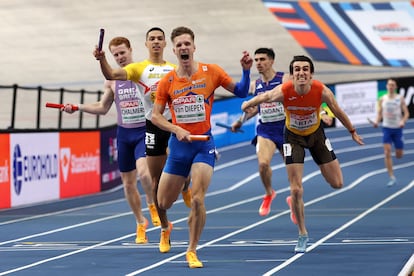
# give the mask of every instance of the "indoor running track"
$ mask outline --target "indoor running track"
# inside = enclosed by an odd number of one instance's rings
[[[331,129],[326,131],[340,161],[344,176],[344,188],[337,190],[330,188],[307,153],[304,176],[306,222],[310,238],[310,242],[306,253],[294,255],[293,251],[298,234],[296,226],[291,223],[285,199],[289,192],[287,179],[281,156],[277,153],[272,160],[273,176],[273,185],[278,194],[273,202],[271,213],[266,217],[259,217],[258,210],[264,192],[258,173],[254,147],[246,143],[220,149],[222,156],[218,163],[206,198],[207,222],[199,244],[198,256],[205,266],[201,269],[189,269],[185,261],[185,253],[188,239],[187,216],[189,211],[180,198],[169,211],[169,218],[174,224],[172,235],[172,250],[162,255],[158,250],[159,228],[148,227],[149,244],[143,245],[134,245],[135,223],[121,190],[111,191],[98,196],[90,196],[37,206],[0,211],[0,275],[101,275],[198,275],[380,275],[389,276],[401,274],[411,265],[414,251],[414,121],[410,121],[405,129],[405,157],[394,161],[398,184],[392,187],[386,187],[388,179],[384,166],[380,129],[375,129],[367,125],[358,129],[366,144],[362,146],[357,145],[346,130]]]

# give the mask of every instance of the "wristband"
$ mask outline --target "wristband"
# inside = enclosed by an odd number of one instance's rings
[[[353,129],[349,130],[349,133],[353,134],[354,132],[355,134],[356,130],[355,128],[351,128]]]

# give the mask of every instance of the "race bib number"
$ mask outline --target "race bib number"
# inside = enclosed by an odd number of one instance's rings
[[[185,96],[177,98],[178,99],[173,100],[172,104],[176,118],[177,123],[193,123],[202,122],[206,120],[206,116],[204,100],[204,95],[188,95],[190,96]]]
[[[126,101],[120,102],[120,108],[122,123],[125,124],[132,124],[141,123],[145,121],[145,112],[143,104],[141,100],[137,99],[136,101]]]
[[[260,104],[260,118],[263,123],[266,123],[280,121],[285,119],[285,114],[283,104],[279,102],[271,102],[269,103],[264,103]]]
[[[302,131],[308,129],[312,126],[317,124],[318,120],[317,114],[314,112],[308,115],[304,115],[290,114],[290,125],[289,125],[292,129],[296,129]]]

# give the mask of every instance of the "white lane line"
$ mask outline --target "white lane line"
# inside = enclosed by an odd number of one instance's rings
[[[311,251],[322,244],[327,240],[333,237],[339,233],[365,217],[371,213],[384,205],[400,195],[405,192],[411,189],[414,185],[414,180],[411,183],[378,203],[368,209],[353,219],[344,224],[340,227],[330,233],[307,248],[306,252],[310,252]],[[270,276],[277,272],[296,261],[298,259],[302,257],[305,253],[301,253],[295,255],[283,263],[276,267],[270,270],[263,274],[263,276]]]
[[[250,225],[233,232],[227,234],[221,237],[198,246],[197,249],[198,250],[241,233],[256,227],[267,222],[275,219],[282,216],[290,213],[290,209],[279,213],[270,217],[263,219],[256,223],[250,224]],[[311,205],[323,200],[337,195],[345,192],[352,189],[358,185],[364,180],[368,178],[377,174],[383,173],[386,169],[380,169],[363,176],[359,178],[350,185],[345,188],[338,190],[317,198],[306,203],[305,206]],[[182,252],[163,260],[138,270],[129,273],[125,276],[130,276],[137,275],[162,265],[185,255],[186,252]],[[398,169],[407,167],[414,166],[414,162],[411,162],[400,165],[394,167],[394,169]],[[292,262],[300,257],[299,255],[304,255],[302,254],[297,254],[288,260]],[[414,180],[410,185],[410,187],[414,185]]]
[[[132,233],[109,241],[104,242],[88,247],[61,255],[50,258],[37,262],[11,270],[8,270],[14,272],[22,270],[45,263],[51,261],[86,251],[100,246],[119,241],[120,240],[132,237],[136,233]],[[218,239],[201,246],[200,248],[204,247],[227,238],[250,229],[268,221],[268,220],[276,218],[289,213],[290,209],[280,213],[267,219],[246,228],[243,228],[241,232],[236,231]],[[20,238],[12,241],[19,241],[30,238],[44,235],[56,232],[60,232],[57,229],[45,232]],[[64,230],[90,224],[92,224],[89,222],[79,224],[70,226],[62,228],[59,228]],[[228,208],[241,204],[246,201],[241,201],[233,204],[230,204]],[[225,209],[225,207],[221,207],[207,212],[210,213]],[[171,257],[174,259],[183,256],[184,253]],[[251,198],[245,202],[255,200],[261,197],[262,196]],[[187,220],[186,216],[185,218],[179,219],[174,222],[179,222]],[[358,161],[353,161],[346,163],[349,165],[358,163]],[[313,173],[311,177],[320,174],[319,170]],[[222,190],[222,192],[227,191],[231,191],[232,187]],[[4,275],[8,274],[8,271],[0,273],[0,275]],[[289,188],[286,188],[279,191],[278,192],[289,190]],[[147,231],[153,231],[159,227],[150,229]],[[103,218],[95,221],[103,220],[107,220],[108,218]],[[9,243],[7,241],[0,244],[4,244]],[[336,192],[342,191],[346,191],[343,189]],[[382,168],[381,172],[385,171]],[[395,169],[398,169],[397,165]],[[117,216],[111,216],[111,218]],[[170,258],[166,260],[168,262]],[[345,165],[342,165],[343,168]]]
[[[405,265],[404,265],[403,269],[399,272],[398,276],[404,276],[411,275],[408,273],[413,272],[414,272],[414,253]]]

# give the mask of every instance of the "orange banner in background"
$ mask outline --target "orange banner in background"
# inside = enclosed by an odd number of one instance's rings
[[[100,134],[97,130],[93,132],[68,132],[60,133],[60,163],[60,198],[65,198],[80,195],[95,193],[100,191]]]
[[[0,208],[8,208],[11,206],[10,181],[10,147],[9,134],[0,134]]]

